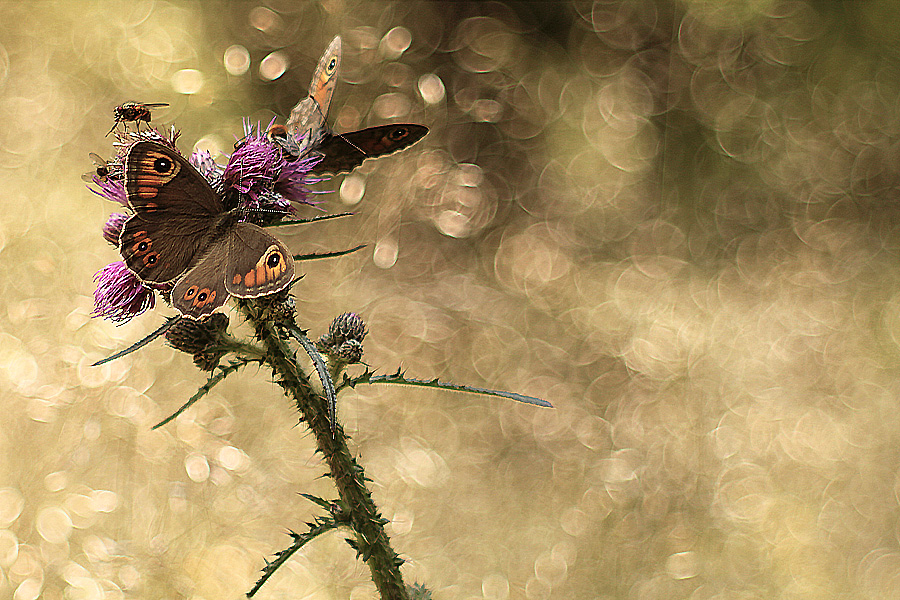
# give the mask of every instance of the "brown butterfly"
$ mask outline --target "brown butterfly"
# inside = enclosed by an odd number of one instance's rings
[[[149,125],[151,118],[151,109],[155,108],[168,106],[168,103],[148,103],[128,102],[114,108],[114,117],[115,121],[113,126],[107,134],[107,137],[121,122],[138,122],[143,121]]]
[[[341,58],[341,39],[338,35],[331,43],[321,58],[311,81],[308,97],[300,101],[292,110],[286,126],[285,138],[295,142],[297,153],[292,156],[306,156],[313,153],[323,156],[322,160],[310,171],[314,174],[330,173],[335,174],[351,171],[367,158],[377,158],[409,147],[428,133],[428,127],[415,124],[390,124],[339,134],[334,133],[327,124],[326,118],[336,84]],[[282,134],[279,130],[270,137],[277,139]],[[283,126],[275,125],[271,129]]]
[[[119,239],[120,252],[128,268],[145,283],[162,284],[177,280],[171,293],[171,303],[182,315],[194,319],[206,316],[225,303],[229,295],[244,298],[253,298],[281,291],[289,285],[294,273],[294,261],[286,246],[256,225],[240,221],[239,210],[226,211],[222,201],[204,177],[183,157],[171,148],[151,141],[139,141],[130,148],[125,159],[125,186],[128,202],[135,214],[126,221]]]

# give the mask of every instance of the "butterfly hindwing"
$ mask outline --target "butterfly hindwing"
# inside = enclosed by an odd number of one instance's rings
[[[288,249],[283,243],[267,233],[262,228],[250,223],[238,223],[228,235],[229,247],[224,273],[225,287],[229,294],[242,298],[253,298],[281,291],[290,284],[294,274],[294,261]]]
[[[120,252],[127,267],[144,282],[161,284],[174,280],[192,265],[197,254],[203,250],[209,241],[209,234],[201,229],[191,236],[177,221],[144,221],[137,214],[126,221],[119,239]]]
[[[185,273],[172,290],[171,298],[172,304],[182,315],[193,319],[198,319],[208,315],[224,304],[228,297],[228,293],[225,286],[224,274],[229,242],[228,238],[219,238],[211,244],[209,248],[196,265]]]
[[[363,129],[358,131],[327,135],[315,150],[323,155],[323,159],[310,171],[315,174],[329,173],[336,174],[351,171],[367,158],[375,158],[405,149],[418,141],[428,133],[428,128],[422,125],[412,124],[392,124]]]

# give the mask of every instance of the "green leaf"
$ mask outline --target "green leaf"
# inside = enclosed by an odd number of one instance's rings
[[[342,382],[341,387],[354,387],[359,384],[388,384],[441,389],[501,397],[528,404],[550,408],[554,408],[548,401],[538,398],[516,393],[457,384],[442,382],[437,379],[427,380],[408,378],[399,369],[396,373],[389,375],[376,375],[368,370],[357,378],[346,379]]]
[[[336,405],[337,401],[335,388],[323,358],[315,347],[305,334],[305,332],[294,325],[285,327],[290,335],[298,341],[312,360],[322,383],[328,404],[329,419],[331,424],[332,433],[334,433],[336,424]]]
[[[228,366],[218,367],[219,371],[210,376],[207,382],[184,404],[172,414],[152,427],[153,430],[162,427],[176,418],[194,403],[201,399],[204,396],[216,385],[222,381],[229,375],[247,364],[251,362],[259,362],[258,360],[244,359],[242,358],[231,361]]]
[[[341,213],[329,215],[322,215],[310,218],[305,218],[289,220],[285,220],[275,223],[264,225],[261,227],[276,227],[281,226],[305,224],[339,218],[349,216],[353,216],[354,213],[350,212],[344,212],[346,213]]]
[[[366,245],[362,244],[348,250],[324,253],[314,253],[293,255],[293,259],[299,261],[311,260],[327,258],[333,258],[350,254],[366,247]]]
[[[90,366],[99,366],[131,353],[141,348],[164,333],[181,319],[181,315],[176,315],[168,319],[157,329],[139,341],[129,347],[110,356],[94,363]]]
[[[279,551],[275,555],[275,559],[271,561],[265,559],[266,566],[262,570],[262,575],[250,591],[246,594],[248,598],[253,596],[262,586],[290,557],[294,553],[306,544],[325,532],[330,531],[340,526],[330,519],[323,519],[318,521],[315,525],[308,524],[309,530],[303,534],[299,534],[292,532],[289,533],[294,541],[289,547]]]

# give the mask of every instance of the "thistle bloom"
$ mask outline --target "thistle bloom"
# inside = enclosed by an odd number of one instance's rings
[[[111,244],[117,248],[119,245],[119,238],[125,223],[129,217],[129,214],[119,213],[112,213],[103,228],[103,237]]]
[[[124,262],[118,261],[108,265],[96,273],[94,277],[97,287],[94,293],[95,307],[91,314],[96,317],[103,317],[121,324],[155,306],[155,297],[153,291],[144,285],[126,266]]]
[[[117,202],[123,206],[127,206],[127,199],[123,179],[101,178],[95,175],[93,178],[93,183],[99,186],[99,190],[88,187],[92,192],[104,198]]]
[[[241,197],[240,206],[251,213],[255,211],[272,211],[288,214],[295,212],[290,202],[296,202],[313,205],[312,196],[308,186],[320,180],[309,176],[309,171],[319,161],[318,157],[288,160],[282,147],[268,138],[259,127],[253,128],[245,124],[245,136],[238,144],[223,172],[226,191],[237,191]]]

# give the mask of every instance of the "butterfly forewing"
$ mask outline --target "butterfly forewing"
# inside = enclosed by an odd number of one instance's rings
[[[428,133],[428,127],[415,124],[391,124],[340,134],[327,135],[315,151],[324,157],[311,171],[315,174],[328,173],[337,174],[350,171],[361,164],[367,158],[376,158],[402,150],[414,144]]]
[[[156,220],[170,220],[174,215],[193,221],[210,221],[210,217],[224,212],[223,204],[205,178],[179,153],[163,145],[147,141],[135,143],[128,153],[125,163],[125,186],[129,205],[141,219],[149,221]]]
[[[166,283],[176,278],[187,270],[209,243],[219,215],[224,212],[221,202],[205,178],[174,150],[154,142],[142,141],[135,144],[129,151],[125,161],[125,187],[129,205],[135,213],[125,224],[119,239],[120,251],[127,265],[141,280],[151,283]]]
[[[290,284],[294,274],[294,262],[288,249],[283,243],[267,233],[261,227],[248,223],[238,223],[229,234],[229,247],[225,269],[225,287],[230,294],[243,298],[253,298],[281,291]]]

